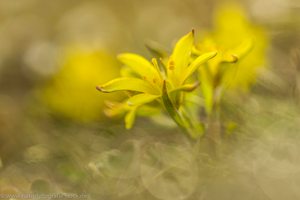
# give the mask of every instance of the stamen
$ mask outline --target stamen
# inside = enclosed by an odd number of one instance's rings
[[[175,64],[173,60],[170,60],[169,63],[169,70],[174,70],[175,66]]]

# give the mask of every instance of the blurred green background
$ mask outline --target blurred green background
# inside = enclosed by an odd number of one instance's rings
[[[104,95],[95,90],[95,86],[118,76],[121,65],[116,59],[117,54],[123,52],[132,52],[151,57],[144,45],[150,42],[156,42],[169,49],[178,38],[194,28],[201,33],[213,28],[215,11],[222,5],[230,2],[218,0],[74,0],[54,0],[50,1],[34,0],[0,0],[0,187],[0,194],[49,193],[88,194],[90,199],[112,200],[117,199],[167,199],[213,200],[218,199],[273,199],[300,199],[299,187],[300,183],[300,117],[299,113],[300,83],[300,0],[252,0],[234,1],[241,6],[250,22],[264,29],[270,43],[267,48],[265,66],[260,69],[258,78],[250,94],[228,99],[224,104],[228,119],[237,122],[238,127],[225,143],[223,157],[217,161],[209,159],[203,148],[201,155],[194,156],[193,142],[175,128],[164,122],[160,124],[148,119],[139,119],[132,131],[125,130],[122,119],[109,119],[103,115],[105,100],[122,100],[122,94]],[[228,21],[229,28],[233,25]]]

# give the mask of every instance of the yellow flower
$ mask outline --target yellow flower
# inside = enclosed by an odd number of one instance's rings
[[[63,50],[60,68],[55,76],[42,89],[40,95],[42,100],[51,110],[54,114],[75,120],[81,122],[90,122],[103,118],[102,110],[104,107],[104,100],[117,100],[120,98],[114,94],[105,98],[97,93],[93,88],[97,84],[99,80],[107,81],[118,76],[119,72],[119,65],[116,59],[108,53],[103,50],[86,48],[80,45],[76,46],[67,47]]]
[[[107,114],[112,116],[117,114],[126,113],[125,120],[126,128],[131,128],[134,122],[136,114],[139,109],[152,109],[152,107],[145,107],[143,105],[156,101],[162,104],[170,115],[178,125],[185,128],[188,126],[181,113],[180,112],[181,101],[183,97],[183,92],[187,92],[191,91],[197,87],[197,82],[190,83],[188,80],[197,70],[199,66],[206,62],[217,54],[215,51],[204,53],[198,56],[191,62],[191,55],[194,44],[194,30],[180,39],[176,44],[172,54],[164,62],[158,62],[154,57],[151,62],[138,55],[129,53],[122,54],[118,56],[119,59],[125,66],[122,71],[122,77],[112,80],[107,83],[97,87],[97,89],[103,92],[130,91],[132,96],[124,102],[115,104],[111,104]]]
[[[239,6],[234,4],[230,4],[217,9],[214,30],[206,36],[204,40],[197,44],[194,53],[198,54],[210,50],[216,50],[219,52],[216,57],[208,62],[206,67],[200,67],[200,75],[202,91],[204,96],[206,111],[210,113],[215,103],[219,102],[224,88],[231,89],[248,90],[249,86],[256,80],[257,73],[259,68],[265,65],[265,54],[267,43],[267,36],[261,28],[250,23],[247,19]]]

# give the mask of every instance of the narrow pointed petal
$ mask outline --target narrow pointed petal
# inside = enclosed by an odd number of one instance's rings
[[[133,96],[127,100],[127,104],[130,106],[139,106],[144,104],[149,103],[160,97],[160,95],[153,95],[144,93],[142,94],[138,94],[134,96]]]
[[[118,58],[121,62],[132,69],[135,73],[139,74],[142,78],[146,78],[147,80],[151,82],[153,79],[158,77],[158,74],[153,65],[147,60],[141,56],[140,56],[136,54],[129,53],[119,54]]]
[[[185,84],[181,86],[170,91],[170,93],[180,91],[191,92],[195,90],[199,85],[199,84],[197,81],[196,83],[190,84]]]
[[[105,115],[109,117],[113,117],[123,115],[128,109],[128,105],[124,103],[112,102],[105,102],[106,106],[106,108],[104,110]]]
[[[235,48],[228,52],[223,56],[222,61],[224,63],[235,63],[237,62],[244,57],[252,50],[253,46],[253,41],[252,39],[248,39],[243,42]]]
[[[141,79],[135,78],[123,77],[125,78],[119,78],[112,80],[105,84],[97,87],[98,90],[102,92],[107,93],[119,91],[133,91],[145,93],[154,94],[158,94],[161,92],[155,88],[149,83],[148,82]]]
[[[140,76],[134,72],[130,67],[125,66],[121,68],[120,71],[120,75],[123,77],[134,77],[138,78]]]
[[[157,115],[161,113],[161,109],[157,107],[145,105],[143,105],[139,107],[137,111],[137,115],[142,116],[152,116]]]
[[[172,56],[172,58],[174,62],[174,70],[179,74],[183,72],[185,68],[186,67],[188,66],[190,59],[190,58],[194,43],[194,31],[191,31],[191,32],[184,36],[176,43]]]
[[[225,53],[222,57],[221,63],[236,63],[239,59],[237,55],[228,53]]]
[[[236,48],[233,51],[233,55],[237,57],[239,59],[241,59],[249,53],[253,47],[253,40],[251,39],[247,39],[249,40],[246,40]]]
[[[126,115],[125,118],[125,125],[126,129],[131,129],[135,121],[136,115],[136,108],[131,109]]]
[[[182,83],[189,77],[203,64],[209,60],[217,55],[217,52],[211,52],[203,54],[195,59],[188,68],[185,72],[183,76]]]

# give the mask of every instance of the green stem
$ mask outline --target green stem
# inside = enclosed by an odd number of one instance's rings
[[[205,132],[205,138],[210,151],[211,155],[217,158],[218,158],[221,150],[222,144],[221,126],[220,113],[220,106],[219,101],[216,101],[216,98],[214,104],[212,111],[208,116],[206,129]]]
[[[177,125],[192,137],[195,137],[195,131],[193,130],[193,126],[187,117],[184,117],[182,113],[180,113],[176,107],[172,102],[168,94],[167,87],[166,88],[166,83],[164,80],[162,94],[162,98],[163,104],[171,118],[172,118]]]

